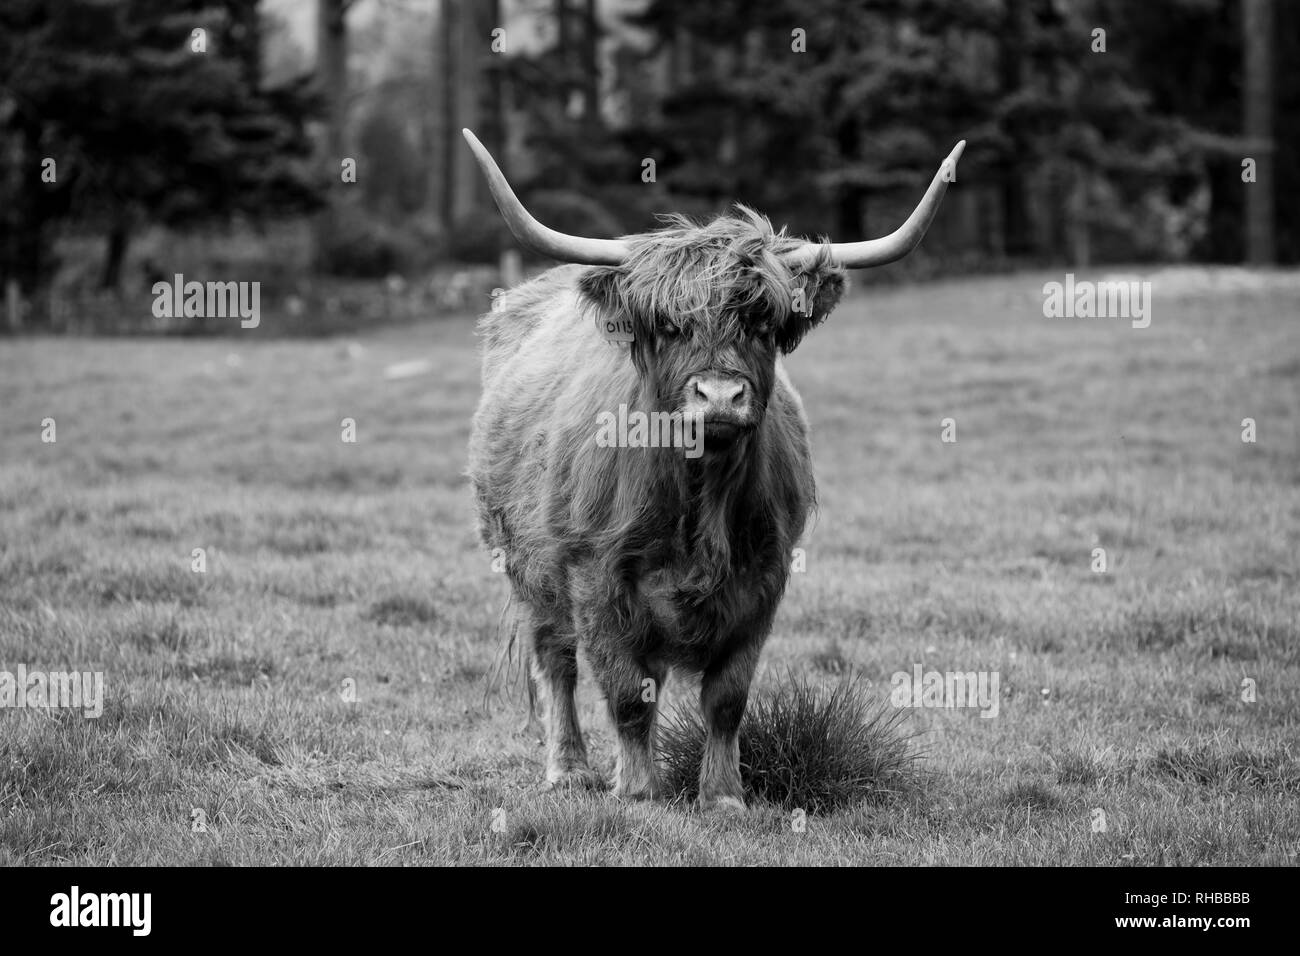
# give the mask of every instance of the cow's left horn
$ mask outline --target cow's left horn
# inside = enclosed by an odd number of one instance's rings
[[[830,244],[832,261],[846,268],[864,268],[886,264],[904,257],[917,246],[935,217],[949,182],[955,177],[956,167],[966,144],[964,140],[958,143],[941,166],[921,201],[903,225],[887,236],[865,241]],[[809,243],[793,254],[794,258],[806,262],[817,256],[822,244]]]
[[[521,243],[538,253],[565,262],[593,265],[619,265],[628,257],[628,249],[625,243],[619,240],[591,238],[568,235],[549,228],[537,221],[520,202],[489,152],[469,129],[463,129],[463,133],[488,182],[491,193],[510,230]]]

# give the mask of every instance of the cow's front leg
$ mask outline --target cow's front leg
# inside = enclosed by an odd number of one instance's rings
[[[702,809],[745,810],[745,804],[739,762],[738,730],[746,707],[749,690],[759,656],[759,644],[740,649],[724,660],[716,663],[703,673],[700,702],[706,733],[700,773],[699,802]]]
[[[608,642],[603,646],[590,647],[588,656],[605,695],[609,714],[616,731],[619,745],[613,791],[615,796],[627,800],[654,799],[663,794],[654,761],[653,746],[658,696],[662,687],[666,668],[659,664],[637,659],[619,652]]]

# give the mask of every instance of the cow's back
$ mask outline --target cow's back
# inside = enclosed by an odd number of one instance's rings
[[[478,332],[482,339],[483,383],[485,388],[504,364],[519,351],[522,344],[547,319],[555,320],[557,309],[570,302],[576,307],[576,281],[582,270],[581,266],[561,266],[549,270],[541,275],[504,293],[494,301],[493,308],[479,319]]]

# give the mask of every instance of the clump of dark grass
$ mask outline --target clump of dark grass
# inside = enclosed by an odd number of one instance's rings
[[[1057,783],[1065,785],[1094,785],[1103,777],[1103,766],[1098,755],[1081,748],[1062,750],[1052,758],[1055,766]]]
[[[1023,810],[1053,811],[1058,810],[1063,806],[1064,802],[1060,795],[1049,786],[1039,781],[1020,781],[1008,787],[1001,796],[1001,801],[1008,809]]]
[[[810,662],[814,668],[824,673],[835,675],[846,673],[850,669],[851,665],[838,641],[832,639],[822,649],[811,656]]]
[[[630,838],[636,827],[622,806],[603,804],[589,806],[578,803],[563,803],[556,801],[524,813],[511,823],[505,834],[505,845],[513,855],[522,856],[578,850],[585,846],[624,842]]]
[[[914,735],[901,729],[904,712],[870,697],[867,682],[848,672],[829,687],[812,683],[806,677],[789,675],[751,699],[740,728],[739,741],[742,780],[750,797],[789,809],[798,808],[817,813],[846,808],[864,802],[880,803],[920,784],[919,752],[911,746]],[[698,795],[698,777],[706,734],[698,710],[683,708],[659,728],[658,742],[663,782],[670,791],[693,801]]]
[[[378,624],[399,627],[409,627],[436,622],[440,619],[439,608],[431,601],[425,598],[406,595],[393,595],[372,603],[362,615],[364,619]]]
[[[115,629],[115,639],[124,642],[128,642],[150,652],[158,651],[179,652],[202,642],[205,636],[204,630],[187,624],[178,612],[180,605],[142,605],[134,615]]]
[[[1255,788],[1286,793],[1300,793],[1300,765],[1288,751],[1280,747],[1269,750],[1241,748],[1224,750],[1209,744],[1162,749],[1151,758],[1149,766],[1153,773],[1205,786],[1219,785]]]
[[[141,602],[159,604],[177,604],[186,608],[202,604],[204,595],[200,582],[201,576],[190,571],[188,565],[173,564],[112,568],[101,573],[90,587],[104,604]]]
[[[186,661],[168,671],[188,680],[211,681],[218,685],[245,686],[258,680],[268,680],[277,673],[277,663],[269,654],[243,655],[226,652]]]

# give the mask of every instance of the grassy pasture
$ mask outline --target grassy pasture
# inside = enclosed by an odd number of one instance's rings
[[[463,467],[479,372],[471,319],[455,318],[343,340],[275,341],[262,329],[220,340],[34,339],[0,341],[0,668],[104,671],[104,715],[0,709],[0,862],[103,864],[1233,864],[1296,863],[1300,839],[1300,281],[1211,273],[1157,275],[1149,329],[1117,319],[1044,319],[1041,275],[1018,275],[871,292],[850,300],[787,361],[812,421],[821,506],[765,655],[763,683],[789,671],[832,678],[851,667],[887,697],[892,673],[914,668],[999,673],[999,711],[911,709],[904,724],[925,751],[923,785],[891,802],[816,816],[796,833],[784,808],[756,804],[744,818],[702,815],[683,805],[623,806],[604,794],[540,794],[541,748],[519,729],[525,704],[518,688],[482,706],[507,585],[478,545]],[[595,760],[608,772],[614,745],[596,689],[584,675],[579,704]],[[421,357],[436,363],[432,374],[388,380],[384,368]],[[190,571],[192,549],[207,549],[207,573]],[[955,419],[957,442],[940,442],[941,419]],[[41,443],[42,419],[56,419],[57,442]],[[355,418],[357,442],[341,441],[341,419]],[[1107,573],[1090,570],[1096,547],[1107,550]],[[1257,443],[1240,440],[1246,417],[1256,420]],[[1243,679],[1255,681],[1255,702],[1242,701]],[[343,682],[355,681],[357,703],[342,700]]]

